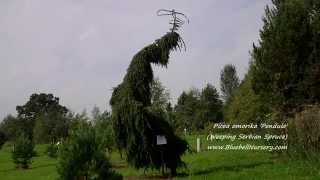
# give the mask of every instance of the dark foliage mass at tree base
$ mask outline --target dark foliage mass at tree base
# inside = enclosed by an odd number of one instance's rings
[[[153,79],[153,73],[151,63],[167,67],[170,51],[183,47],[183,42],[180,36],[177,32],[171,31],[150,45],[145,47],[134,56],[125,76],[122,83],[114,89],[110,103],[112,107],[112,116],[115,135],[118,148],[122,150],[125,154],[129,163],[137,168],[160,168],[163,163],[171,170],[171,174],[175,175],[177,166],[184,164],[180,157],[187,150],[188,146],[186,141],[181,139],[173,133],[174,131],[167,121],[163,117],[158,115],[152,111],[151,104],[151,92],[150,90]],[[156,144],[156,139],[157,135],[161,135],[166,136],[167,144],[160,146]]]
[[[0,149],[1,149],[3,145],[6,141],[7,140],[5,134],[4,133],[0,131]]]

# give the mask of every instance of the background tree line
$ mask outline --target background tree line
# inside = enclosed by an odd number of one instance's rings
[[[251,53],[251,59],[248,71],[241,83],[238,89],[226,104],[224,109],[225,121],[229,122],[244,123],[259,123],[263,122],[274,123],[289,123],[289,127],[283,133],[288,133],[288,149],[287,153],[293,157],[299,157],[308,158],[312,160],[320,159],[318,155],[320,151],[320,109],[319,105],[320,99],[320,1],[316,0],[273,0],[272,5],[266,7],[263,19],[264,24],[260,32],[260,38],[258,43],[254,44]]]
[[[75,114],[59,103],[59,98],[51,94],[39,93],[41,94],[32,94],[27,102],[23,105],[16,106],[17,116],[9,115],[4,118],[0,124],[0,135],[3,140],[13,141],[23,134],[35,143],[49,143],[53,144],[67,137],[72,129],[82,122],[89,122],[95,126],[100,135],[107,138],[106,143],[112,143],[112,137],[111,123],[110,119],[111,115],[108,111],[101,112],[98,107],[94,107],[91,113],[91,118],[84,112]],[[160,80],[156,78],[151,86],[152,102],[151,110],[159,115],[164,117],[178,132],[182,132],[185,128],[189,131],[195,131],[202,130],[208,123],[223,122],[223,103],[217,90],[213,85],[208,84],[200,90],[195,88],[182,92],[177,101],[177,104],[173,106],[170,101],[170,96],[169,92],[162,84]],[[226,98],[236,89],[238,81],[234,65],[227,65],[220,75],[225,77],[225,81],[221,82],[226,89],[224,98]],[[231,66],[232,70],[229,72]]]

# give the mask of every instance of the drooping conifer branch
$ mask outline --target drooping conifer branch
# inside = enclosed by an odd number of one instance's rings
[[[112,118],[116,141],[119,149],[125,153],[128,163],[137,168],[155,168],[159,169],[163,164],[171,170],[171,174],[174,175],[178,166],[184,164],[181,159],[181,155],[187,150],[188,146],[187,142],[176,136],[173,129],[163,117],[151,111],[151,86],[153,79],[153,73],[151,63],[163,66],[167,66],[169,58],[170,52],[177,49],[181,49],[184,44],[180,35],[176,32],[182,21],[177,19],[176,12],[171,12],[174,16],[173,28],[167,33],[153,43],[145,47],[134,56],[128,68],[122,83],[114,89],[110,102],[112,109]],[[167,144],[161,146],[157,146],[156,139],[157,135],[165,136]]]

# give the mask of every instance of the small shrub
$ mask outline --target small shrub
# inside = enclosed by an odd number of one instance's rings
[[[29,166],[33,157],[37,154],[36,153],[34,150],[34,144],[28,137],[23,134],[19,136],[14,143],[14,147],[12,153],[12,157],[13,161],[17,168],[27,169]]]
[[[58,171],[60,178],[65,180],[76,179],[111,179],[122,179],[122,177],[111,170],[111,165],[108,160],[105,153],[104,149],[100,145],[100,141],[98,137],[94,128],[87,124],[82,124],[81,126],[72,132],[67,140],[62,146],[59,151],[60,155],[59,158]]]
[[[46,150],[46,154],[50,157],[53,158],[57,158],[58,154],[58,145],[54,144],[51,143],[47,148]]]
[[[5,134],[4,133],[0,131],[0,150],[6,141],[7,140]]]

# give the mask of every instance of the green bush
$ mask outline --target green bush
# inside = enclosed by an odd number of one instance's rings
[[[94,128],[87,124],[82,123],[79,127],[72,131],[69,137],[65,143],[63,143],[61,148],[59,151],[60,155],[59,158],[58,171],[60,178],[65,180],[76,179],[122,179],[122,177],[111,170],[111,165],[106,157],[106,153],[101,145],[101,141],[98,137]]]
[[[14,143],[14,147],[12,153],[12,157],[13,161],[17,168],[27,169],[29,166],[33,157],[37,154],[36,153],[34,150],[35,145],[34,144],[28,137],[23,134],[21,134],[16,140]]]
[[[309,106],[303,111],[296,114],[294,118],[290,119],[289,123],[288,136],[288,149],[289,154],[296,157],[297,156],[314,160],[320,160],[320,155],[319,157],[320,149],[320,106]]]
[[[48,145],[47,150],[46,148],[46,153],[49,157],[54,158],[56,158],[58,155],[58,145],[50,143],[52,144]]]

